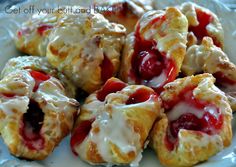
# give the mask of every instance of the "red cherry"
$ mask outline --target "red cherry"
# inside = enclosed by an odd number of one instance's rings
[[[176,138],[178,135],[178,133],[180,129],[193,130],[200,130],[201,128],[201,123],[200,119],[195,116],[194,114],[188,113],[183,115],[182,115],[176,120],[171,122],[170,125],[170,129],[172,136]]]
[[[149,100],[151,96],[157,96],[153,90],[153,92],[142,88],[137,90],[132,94],[131,94],[129,98],[126,103],[127,105],[132,104],[134,104],[144,102],[148,100],[148,98]]]
[[[53,26],[51,25],[42,24],[38,26],[40,27],[37,28],[37,31],[40,35],[41,37],[43,35],[45,31],[53,28]]]
[[[1,95],[8,98],[11,98],[15,96],[15,94],[7,93],[2,93]]]
[[[163,63],[159,60],[157,54],[156,56],[153,52],[143,51],[139,53],[139,54],[141,61],[139,67],[139,73],[143,79],[148,80],[152,79],[153,77],[158,76],[160,75],[163,69]]]
[[[126,84],[124,82],[117,80],[116,81],[112,80],[108,80],[102,88],[97,93],[97,99],[101,101],[104,101],[107,95],[111,93],[114,93],[121,90],[125,87],[126,87]]]
[[[192,31],[199,41],[200,43],[204,36],[209,36],[211,37],[210,33],[209,35],[206,28],[213,20],[214,19],[213,16],[201,10],[197,9],[196,8],[197,19],[199,23],[197,26],[191,26],[189,27],[189,31]],[[212,37],[213,41],[216,46],[221,47],[221,43],[214,37]]]
[[[223,123],[223,115],[221,114],[218,115],[218,118],[215,117],[215,116],[208,112],[205,112],[201,120],[201,123],[204,128],[204,132],[208,133],[209,134],[213,134],[214,132],[214,130],[218,130],[222,127]]]
[[[33,89],[34,92],[37,90],[41,82],[42,84],[42,82],[47,80],[51,77],[49,75],[42,73],[44,72],[33,71],[34,70],[30,71],[31,76],[33,77],[35,81],[35,85]]]
[[[39,150],[44,148],[44,142],[45,142],[43,137],[40,133],[40,131],[42,127],[44,118],[44,114],[40,108],[39,107],[37,103],[31,100],[29,104],[29,107],[27,111],[23,116],[22,121],[20,127],[20,133],[22,137],[24,140],[24,144],[30,149],[35,150]]]
[[[222,85],[227,84],[232,85],[236,84],[236,81],[231,79],[232,78],[227,77],[223,72],[217,72],[213,74],[213,75],[216,79],[217,84]]]
[[[103,82],[105,82],[110,78],[112,77],[114,70],[113,64],[112,63],[104,53],[104,58],[102,64],[100,65],[101,69],[101,78]]]
[[[95,119],[90,119],[92,120],[88,120],[80,122],[78,126],[75,130],[71,137],[70,144],[72,152],[77,156],[78,156],[78,155],[75,150],[75,146],[76,146],[82,143],[89,133],[92,127],[92,123],[93,123]]]

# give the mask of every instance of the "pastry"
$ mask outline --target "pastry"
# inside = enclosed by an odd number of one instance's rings
[[[39,15],[39,13],[34,14],[30,19],[23,23],[16,33],[15,42],[17,49],[18,49],[22,52],[30,55],[45,56],[46,56],[46,49],[48,42],[48,36],[53,28],[54,28],[58,20],[58,19],[63,15],[55,11],[55,12],[48,14],[42,13],[42,11]]]
[[[201,45],[194,45],[190,47],[189,48],[184,59],[184,61],[182,67],[182,72],[186,75],[191,75],[204,72],[211,73],[216,79],[216,84],[221,90],[225,92],[230,102],[231,106],[234,112],[236,109],[236,65],[230,61],[226,53],[225,53],[218,47],[214,45],[213,40],[209,37],[204,37]]]
[[[33,160],[41,160],[46,158],[66,135],[68,135],[72,128],[75,116],[79,113],[78,107],[79,103],[75,100],[65,96],[65,90],[59,81],[55,78],[41,72],[30,70],[17,70],[5,76],[0,82],[0,131],[2,139],[7,146],[11,154],[17,157]]]
[[[190,46],[194,44],[200,44],[203,38],[203,37],[208,36],[212,38],[215,45],[222,48],[223,49],[224,44],[223,42],[224,34],[222,26],[217,16],[211,11],[210,10],[191,2],[185,2],[179,7],[182,12],[187,17],[189,26],[188,29],[189,33],[188,34],[188,41],[187,45]]]
[[[162,90],[164,85],[169,82],[173,81],[177,76],[180,70],[181,65],[185,55],[186,47],[186,40],[188,24],[186,17],[176,8],[170,7],[164,11],[160,10],[156,11],[150,11],[144,14],[137,24],[136,26],[135,33],[129,34],[126,40],[122,57],[122,62],[120,72],[120,77],[122,80],[131,84],[143,84],[153,88],[159,94]]]
[[[49,75],[54,77],[60,80],[63,85],[65,89],[66,95],[70,97],[74,98],[79,91],[77,91],[75,85],[73,85],[71,81],[62,73],[57,71],[56,69],[51,66],[45,57],[33,56],[19,56],[21,57],[16,57],[9,59],[2,71],[1,74],[1,78],[2,78],[12,72],[18,70],[32,70],[42,72]]]
[[[178,79],[164,86],[164,90],[160,96],[162,100],[165,112],[160,120],[156,121],[150,136],[151,140],[151,145],[156,152],[161,163],[165,166],[192,166],[198,163],[206,160],[231,144],[232,136],[231,120],[232,118],[232,111],[226,97],[223,92],[214,85],[215,78],[210,74],[205,73],[199,75]]]
[[[49,43],[47,49],[47,57],[50,63],[55,67],[61,72],[71,79],[76,86],[80,88],[89,93],[90,93],[100,88],[105,81],[116,74],[118,70],[120,62],[120,53],[122,49],[124,39],[126,32],[125,28],[121,25],[113,23],[111,23],[107,20],[100,14],[86,14],[83,13],[79,14],[68,14],[63,17],[58,23],[58,28],[53,29],[49,37]]]
[[[127,30],[127,33],[134,31],[134,28],[137,22],[144,13],[148,11],[153,9],[152,5],[153,1],[151,0],[145,0],[147,1],[139,0],[118,0],[120,1],[114,0],[97,0],[94,2],[94,6],[95,12],[98,12],[104,15],[105,18],[112,22],[118,23],[124,25]]]
[[[87,162],[95,165],[99,164],[118,165],[137,163],[141,160],[141,153],[145,146],[149,132],[156,118],[161,112],[161,103],[156,93],[151,88],[141,85],[128,85],[116,78],[110,78],[101,89],[93,93],[87,98],[81,108],[81,113],[77,120],[72,134],[71,143],[71,150],[82,159]]]

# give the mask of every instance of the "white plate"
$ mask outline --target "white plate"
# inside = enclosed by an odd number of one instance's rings
[[[18,159],[10,155],[6,147],[3,143],[2,139],[0,137],[0,167],[11,167],[15,166],[20,167],[27,167],[31,166],[40,167],[44,166],[49,167],[91,167],[91,166],[83,162],[77,157],[72,154],[69,147],[69,136],[65,138],[49,157],[43,161],[33,162],[29,162]],[[4,12],[0,14],[0,70],[9,58],[19,55],[14,45],[13,38],[15,31],[22,21],[26,20],[30,15],[22,12],[17,14],[7,14]],[[236,13],[231,11],[219,2],[215,0],[199,0],[194,2],[209,8],[216,13],[219,17],[225,31],[225,50],[228,55],[233,62],[236,63],[236,55],[235,57],[236,49],[235,45],[236,41]],[[208,160],[208,161],[196,166],[200,167],[220,167],[222,166],[227,167],[236,166],[236,136],[234,133],[232,145]],[[42,1],[31,0],[30,2],[24,3],[17,6],[15,8],[21,7],[21,11],[23,9],[29,8],[30,5],[34,5],[35,9],[51,8],[64,5],[79,5],[88,6],[92,4],[90,0],[83,1],[81,0],[63,0],[57,1],[57,3],[53,0],[40,0]],[[155,153],[151,149],[146,149],[143,154],[143,158],[140,164],[140,167],[156,167],[161,166],[159,162],[156,157]],[[172,0],[160,1],[156,0],[156,6],[160,9],[170,5],[175,5],[180,4],[185,0]],[[233,132],[236,132],[236,117],[233,121]],[[4,6],[0,6],[0,9],[4,9]]]

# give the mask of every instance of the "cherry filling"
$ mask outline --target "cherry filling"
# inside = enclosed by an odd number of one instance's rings
[[[91,119],[89,120],[83,121],[79,123],[78,127],[77,127],[72,135],[70,142],[71,149],[73,153],[77,156],[78,156],[78,155],[75,150],[75,148],[76,146],[81,144],[87,136],[89,133],[92,127],[92,123],[96,120],[95,119]]]
[[[103,82],[105,82],[110,78],[112,77],[114,69],[112,62],[111,62],[109,58],[108,60],[108,58],[104,53],[104,58],[101,65],[100,64],[101,70],[101,78]]]
[[[35,71],[31,70],[33,71],[30,71],[31,76],[33,77],[35,81],[35,85],[33,89],[34,92],[37,91],[38,88],[40,84],[44,81],[48,80],[50,77],[50,76],[42,72]]]
[[[202,132],[211,135],[218,133],[222,127],[223,123],[223,116],[220,111],[215,105],[208,102],[197,99],[193,95],[193,87],[187,87],[182,91],[181,91],[179,95],[174,98],[176,100],[168,101],[163,102],[164,107],[167,111],[167,116],[169,121],[168,128],[166,136],[166,140],[165,140],[167,148],[171,151],[175,148],[174,147],[178,141],[178,134],[181,129],[191,130],[200,133]]]
[[[52,29],[54,27],[52,25],[42,24],[40,24],[37,29],[37,33],[38,32],[40,36],[42,36],[46,30]]]
[[[45,141],[43,137],[40,132],[40,131],[42,127],[44,118],[44,114],[40,108],[39,107],[37,103],[31,100],[28,107],[29,107],[26,113],[24,113],[20,127],[20,135],[22,136],[24,143],[29,149],[34,150],[40,150],[44,148],[44,145]]]
[[[139,84],[143,84],[147,85],[151,87],[158,93],[159,93],[163,90],[163,86],[167,83],[173,81],[177,76],[177,69],[175,63],[172,59],[167,58],[165,53],[161,52],[157,49],[157,41],[153,40],[148,40],[142,39],[142,38],[139,33],[140,31],[140,25],[138,25],[135,33],[135,37],[134,52],[132,56],[131,63],[131,67],[132,67],[129,75],[135,82]],[[163,16],[152,20],[150,24],[161,24],[165,20],[165,16]],[[157,32],[162,36],[164,36],[163,32]]]
[[[225,84],[232,85],[236,84],[236,81],[231,79],[224,75],[225,74],[221,72],[217,72],[212,75],[216,78],[216,84],[219,85],[224,85]]]
[[[205,12],[199,9],[194,9],[196,10],[197,18],[197,19],[199,23],[197,26],[189,26],[189,31],[195,33],[193,34],[197,37],[198,41],[198,45],[202,41],[203,37],[208,36],[212,37],[210,36],[212,35],[208,34],[206,26],[210,24],[213,20],[214,19],[212,15]],[[216,46],[221,47],[221,45],[219,41],[213,37],[212,36],[213,41]]]
[[[137,90],[132,94],[131,94],[126,102],[127,105],[132,104],[134,104],[144,102],[148,100],[152,97],[157,97],[157,94],[156,93],[149,90],[143,89],[145,88],[141,88]]]
[[[107,95],[111,93],[114,93],[121,90],[125,87],[128,86],[123,82],[118,80],[114,81],[112,80],[108,80],[102,88],[97,93],[97,99],[101,101],[104,101]]]
[[[15,94],[7,93],[1,93],[1,95],[7,98],[12,98],[16,96]]]

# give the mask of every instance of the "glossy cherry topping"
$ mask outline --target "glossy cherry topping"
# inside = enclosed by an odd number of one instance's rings
[[[1,95],[7,98],[12,98],[16,96],[15,94],[9,93],[1,93]]]
[[[152,91],[142,88],[138,89],[134,92],[134,93],[130,95],[128,100],[126,102],[127,105],[132,104],[134,104],[144,102],[148,100],[152,97],[157,97],[157,94],[153,91]]]
[[[167,83],[174,80],[177,76],[177,69],[175,64],[173,60],[167,58],[165,53],[161,52],[157,49],[157,42],[159,41],[151,40],[147,40],[142,38],[140,34],[140,25],[138,24],[136,28],[135,37],[134,52],[132,56],[131,63],[132,68],[131,69],[129,76],[138,84],[143,84],[148,85],[148,84],[153,78],[157,77],[161,78],[155,81],[154,85],[157,85],[152,87],[157,93],[159,93],[163,90],[163,86]],[[162,22],[166,20],[165,16],[161,16],[157,18],[156,18],[149,23],[149,24],[153,25],[154,24],[162,24]],[[164,36],[165,36],[164,32],[160,31],[159,30],[159,35]],[[164,75],[164,78],[163,76],[161,77],[159,76]]]
[[[198,41],[198,43],[202,43],[201,42],[204,36],[209,36],[211,37],[210,33],[209,35],[207,31],[207,27],[214,19],[214,17],[210,14],[199,9],[194,9],[196,10],[197,18],[197,19],[199,23],[197,26],[189,26],[189,31],[193,32],[196,37],[197,37]],[[219,41],[213,37],[212,36],[213,41],[216,46],[221,47],[221,45]]]
[[[114,80],[116,81],[110,79],[110,80],[107,81],[104,85],[97,93],[97,99],[101,101],[104,101],[107,95],[111,93],[114,93],[121,90],[125,87],[128,86],[123,82],[118,80]]]
[[[37,103],[31,100],[29,104],[29,107],[27,111],[23,116],[22,121],[20,127],[20,133],[23,139],[24,144],[30,149],[33,150],[40,150],[44,148],[44,143],[45,141],[43,137],[40,132],[42,127],[44,118],[44,114],[40,108],[39,107]]]
[[[37,90],[41,82],[42,84],[42,82],[47,80],[51,77],[50,76],[42,72],[35,71],[31,70],[33,71],[30,71],[31,76],[33,77],[35,81],[35,85],[33,89],[34,92]]]
[[[172,101],[163,101],[163,105],[166,110],[167,114],[167,115],[171,113],[169,112],[180,112],[180,109],[179,111],[175,111],[174,108],[184,102],[185,108],[181,108],[181,112],[183,112],[178,118],[174,120],[169,120],[172,119],[168,116],[169,122],[168,129],[166,137],[166,145],[170,151],[174,149],[175,144],[177,143],[178,139],[177,140],[179,130],[181,129],[192,130],[197,132],[195,133],[208,133],[206,134],[212,135],[218,133],[221,128],[222,128],[223,122],[223,116],[220,112],[219,107],[218,109],[215,105],[208,102],[197,99],[193,96],[193,91],[194,87],[187,87],[181,91]],[[178,113],[174,113],[177,114],[178,116]]]
[[[176,120],[171,122],[170,125],[170,131],[173,137],[177,138],[178,133],[180,129],[195,130],[201,130],[201,123],[200,119],[196,118],[198,117],[193,114],[189,113],[182,115]]]
[[[40,36],[42,36],[46,30],[52,29],[54,27],[52,25],[42,24],[40,24],[37,29],[37,33],[38,32]]]
[[[112,63],[108,57],[104,54],[104,58],[101,65],[100,64],[101,70],[101,78],[103,82],[106,82],[108,79],[112,77],[114,70],[113,64]]]
[[[78,156],[78,155],[75,150],[75,146],[80,145],[82,143],[89,133],[92,127],[92,123],[93,123],[95,119],[89,119],[91,120],[86,120],[79,123],[78,127],[75,129],[73,134],[72,135],[70,142],[71,149],[73,153],[77,156]]]
[[[236,84],[236,81],[231,79],[224,74],[225,73],[219,72],[214,73],[213,75],[216,79],[216,83],[219,85],[226,85],[224,84],[232,85]]]

